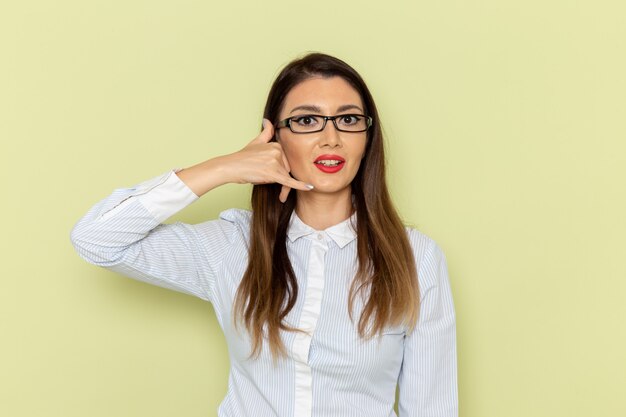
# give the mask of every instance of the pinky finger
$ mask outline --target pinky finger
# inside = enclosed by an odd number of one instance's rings
[[[291,189],[291,187],[284,185],[282,185],[281,190],[279,197],[279,200],[283,203],[285,203],[288,197],[288,195]]]

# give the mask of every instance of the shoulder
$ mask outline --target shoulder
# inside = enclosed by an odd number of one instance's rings
[[[220,212],[219,217],[220,219],[231,223],[245,226],[249,226],[251,219],[252,211],[250,210],[238,208],[231,208]]]
[[[234,208],[220,212],[219,217],[192,225],[180,223],[194,231],[205,245],[212,247],[216,245],[225,245],[244,244],[248,241],[251,215],[249,210]]]
[[[239,208],[231,208],[220,212],[218,221],[223,225],[231,229],[232,235],[238,235],[246,241],[249,239],[252,213],[253,211]]]
[[[428,253],[432,252],[441,251],[441,249],[435,240],[431,237],[425,233],[411,226],[405,226],[405,230],[409,239],[411,245],[415,254],[422,256]]]
[[[440,246],[433,238],[411,226],[405,226],[405,227],[414,255],[420,283],[424,284],[429,287],[437,284],[436,279],[438,270],[443,262],[445,264],[445,256]]]

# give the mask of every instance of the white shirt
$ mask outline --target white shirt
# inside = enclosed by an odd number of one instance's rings
[[[243,325],[240,334],[235,331],[231,319],[234,296],[247,265],[251,214],[250,210],[232,209],[223,211],[217,219],[195,224],[161,223],[199,198],[175,173],[177,168],[130,188],[115,189],[111,195],[97,203],[77,222],[71,233],[71,241],[80,256],[87,261],[135,279],[195,296],[212,303],[227,342],[231,367],[227,393],[218,410],[219,417],[387,417],[396,415],[394,409],[396,383],[399,387],[399,417],[458,417],[455,314],[444,254],[433,240],[417,230],[406,227],[418,268],[421,303],[419,325],[412,334],[402,327],[388,328],[382,336],[366,341],[358,337],[357,326],[363,304],[356,296],[353,324],[348,317],[348,297],[351,280],[356,272],[356,233],[351,223],[355,216],[320,232],[304,224],[294,211],[288,231],[287,249],[299,286],[298,302],[285,319],[289,324],[305,330],[310,334],[283,332],[281,336],[290,355],[274,368],[266,341],[259,359],[247,360],[252,345]]]

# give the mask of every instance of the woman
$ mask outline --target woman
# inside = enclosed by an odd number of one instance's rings
[[[174,169],[129,189],[118,189],[97,204],[73,227],[71,240],[79,254],[89,262],[143,281],[193,295],[211,302],[227,341],[231,363],[228,393],[219,408],[219,416],[394,416],[395,384],[399,386],[399,416],[457,416],[457,392],[455,315],[444,255],[434,240],[402,223],[392,203],[386,186],[382,129],[373,98],[361,77],[345,61],[315,52],[289,63],[276,78],[268,97],[261,134],[240,150],[184,169]],[[214,188],[227,183],[253,183],[251,210],[227,209],[217,219],[194,225],[162,222]]]

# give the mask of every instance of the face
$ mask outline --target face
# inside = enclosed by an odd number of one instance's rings
[[[298,180],[313,184],[315,188],[309,193],[334,193],[350,191],[350,185],[357,173],[365,151],[368,132],[339,132],[330,119],[323,130],[319,132],[302,134],[294,133],[287,127],[277,130],[276,136],[284,151],[290,166],[292,176]],[[364,107],[359,93],[343,78],[335,76],[328,78],[317,77],[308,79],[298,84],[287,94],[279,117],[279,121],[294,116],[312,114],[331,116],[346,114],[364,114]],[[327,160],[345,160],[337,168],[326,167],[318,162],[320,157]],[[302,119],[306,124],[308,119]]]

